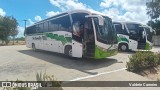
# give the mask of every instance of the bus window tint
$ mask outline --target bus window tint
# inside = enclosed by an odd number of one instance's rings
[[[36,31],[35,29],[36,33],[38,33],[40,32],[40,29],[39,24],[35,26]]]
[[[85,16],[89,14],[86,13],[75,13],[71,15],[72,17],[73,22],[75,22],[79,21],[81,23],[79,24],[84,24],[86,19]]]
[[[49,31],[69,31],[70,26],[71,28],[71,24],[70,19],[68,14],[67,16],[65,16],[51,20],[49,23]]]
[[[134,34],[138,33],[140,28],[139,29],[139,25],[137,24],[126,24],[129,31],[130,32]]]
[[[59,27],[59,31],[69,31],[70,26],[71,28],[71,24],[70,20],[69,15],[62,17],[57,19],[57,24]]]
[[[128,35],[128,33],[126,29],[126,28],[125,26],[123,30],[122,25],[123,24],[118,23],[114,23],[114,24],[117,34],[123,34]]]
[[[43,33],[43,24],[39,24],[39,33]]]
[[[58,31],[58,26],[56,21],[58,20],[54,19],[50,21],[49,22],[49,30],[47,31]]]
[[[34,26],[28,27],[26,30],[26,34],[35,34],[36,32],[35,24]]]
[[[122,25],[118,23],[114,23],[115,28],[117,33],[119,34],[123,34],[124,32],[122,28]]]
[[[44,32],[48,32],[48,22],[46,22],[45,21],[44,25],[43,29],[44,27]]]

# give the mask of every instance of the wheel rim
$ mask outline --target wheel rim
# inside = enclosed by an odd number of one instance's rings
[[[69,56],[72,56],[72,49],[70,49],[68,53]]]
[[[126,45],[122,45],[121,48],[123,51],[127,50],[127,46]]]

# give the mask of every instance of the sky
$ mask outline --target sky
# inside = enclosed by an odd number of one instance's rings
[[[27,26],[31,25],[34,23],[47,18],[53,16],[62,12],[64,12],[75,9],[83,9],[91,11],[98,12],[102,13],[110,17],[114,21],[130,21],[139,22],[145,24],[146,24],[149,19],[150,19],[148,15],[146,15],[146,2],[149,0],[0,0],[0,15],[5,16],[5,15],[10,16],[12,16],[16,18],[19,24],[18,26],[19,34],[18,33],[17,37],[23,37],[24,29],[25,25],[23,20],[27,20]]]

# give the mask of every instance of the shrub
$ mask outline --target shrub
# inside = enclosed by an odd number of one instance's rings
[[[160,53],[158,53],[154,54],[153,52],[149,51],[139,51],[129,57],[130,60],[128,61],[126,66],[129,71],[136,71],[134,72],[139,71],[140,71],[147,68],[154,67],[156,67],[159,63],[160,65]]]
[[[62,82],[56,80],[53,74],[52,76],[46,74],[46,71],[43,75],[42,72],[39,73],[37,73],[36,76],[37,82],[42,83],[43,88],[42,86],[42,88],[38,88],[38,90],[45,90],[43,89],[48,90],[63,90],[63,88],[61,86]]]
[[[160,65],[160,52],[155,54],[158,60],[158,64]]]

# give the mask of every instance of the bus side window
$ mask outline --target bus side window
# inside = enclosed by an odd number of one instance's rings
[[[39,28],[40,30],[39,25],[40,24],[36,25],[36,29],[35,27],[36,33],[39,33]]]
[[[58,31],[59,29],[59,27],[56,19],[52,19],[54,20],[49,21],[49,30],[47,30],[51,32],[52,31]]]
[[[117,34],[127,34],[127,31],[125,27],[124,28],[123,30],[122,28],[122,24],[118,23],[114,23],[114,24]]]
[[[39,24],[39,33],[43,33],[44,29],[43,28],[43,23],[41,24]]]
[[[63,17],[57,19],[57,24],[59,27],[59,31],[68,31],[68,33],[71,26],[71,24],[70,20],[69,15],[67,15]]]
[[[123,34],[122,25],[118,23],[117,23],[115,24],[114,24],[116,31],[118,34]]]
[[[29,34],[35,34],[36,32],[35,26],[30,26],[32,27],[28,27],[26,30],[26,34],[28,35]]]
[[[80,22],[76,21],[78,22],[73,22],[73,34],[80,37],[81,33],[80,35]]]
[[[49,26],[47,25],[49,25],[48,22],[48,21],[44,23],[44,32],[48,32],[48,30]]]

